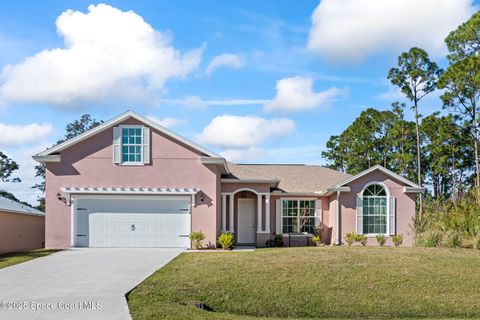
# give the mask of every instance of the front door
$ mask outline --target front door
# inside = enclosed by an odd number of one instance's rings
[[[238,243],[249,244],[255,243],[255,200],[248,198],[242,198],[238,200],[238,209],[237,207],[238,215]]]

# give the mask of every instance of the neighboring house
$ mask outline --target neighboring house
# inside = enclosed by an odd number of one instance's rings
[[[4,197],[0,195],[0,253],[27,251],[44,247],[45,237],[45,216],[43,212]]]
[[[190,247],[188,236],[191,231],[202,231],[205,235],[205,245],[215,246],[218,235],[225,230],[234,233],[237,244],[252,244],[262,246],[277,233],[282,233],[287,241],[289,235],[302,232],[311,233],[319,226],[323,229],[325,243],[341,243],[346,233],[351,232],[368,235],[370,244],[375,244],[374,235],[403,233],[406,245],[412,245],[413,237],[410,225],[415,213],[415,196],[423,188],[378,165],[353,177],[324,167],[313,165],[245,165],[229,163],[226,159],[196,144],[133,112],[129,111],[85,133],[34,156],[34,159],[46,165],[46,248],[87,247]]]

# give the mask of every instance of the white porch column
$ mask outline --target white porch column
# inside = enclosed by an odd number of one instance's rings
[[[230,194],[229,197],[229,229],[228,231],[232,233],[236,232],[234,230],[234,194]]]
[[[266,233],[270,233],[270,194],[266,194],[265,197],[265,231]]]
[[[226,200],[227,196],[226,194],[222,194],[222,232],[225,232],[226,230]]]
[[[258,233],[262,232],[262,194],[257,194],[257,233]]]

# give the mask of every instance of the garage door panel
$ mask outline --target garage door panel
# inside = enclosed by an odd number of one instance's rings
[[[89,238],[89,246],[94,247],[189,247],[190,243],[189,239],[181,236],[190,234],[190,221],[189,202],[185,200],[133,200],[125,201],[98,199],[83,199],[81,205],[89,210],[88,220]]]

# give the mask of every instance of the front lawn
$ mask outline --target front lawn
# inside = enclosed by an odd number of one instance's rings
[[[24,262],[37,258],[49,255],[60,250],[50,250],[40,249],[36,250],[27,252],[14,253],[0,254],[0,269],[7,267]]]
[[[464,249],[365,247],[311,247],[298,248],[259,249],[253,252],[203,253],[185,253],[154,274],[129,294],[129,305],[134,319],[249,319],[255,317],[288,318],[355,318],[462,317],[480,317],[480,251]],[[194,306],[200,302],[213,308],[215,312],[203,311]]]

